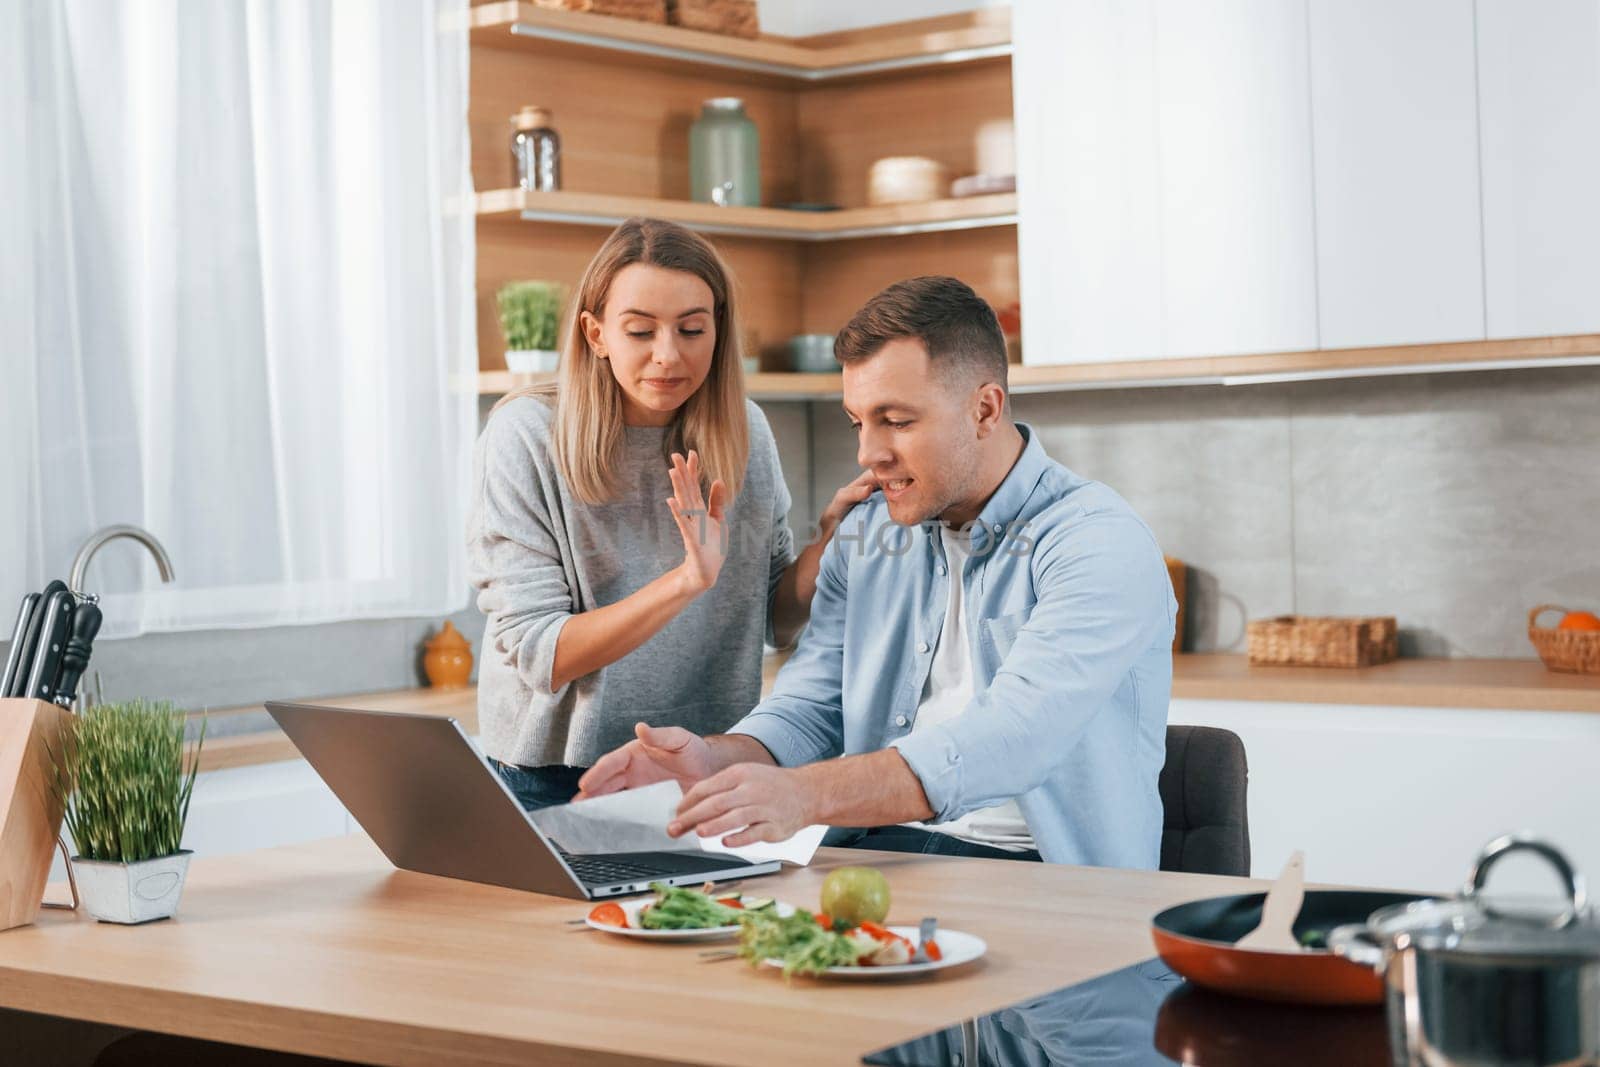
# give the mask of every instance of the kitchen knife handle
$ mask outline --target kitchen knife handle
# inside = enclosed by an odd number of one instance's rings
[[[52,580],[40,594],[23,638],[21,655],[10,686],[2,695],[10,697],[23,697],[29,693],[28,684],[38,652],[39,644],[38,640],[48,606],[56,593],[68,591],[66,584],[59,580]]]
[[[70,592],[63,591],[53,594],[47,603],[24,696],[29,698],[50,701],[54,695],[55,684],[74,612],[74,598]]]
[[[79,604],[73,612],[71,628],[62,657],[60,674],[56,682],[54,700],[60,706],[71,707],[79,681],[89,662],[93,643],[102,622],[102,612],[94,602]]]
[[[3,673],[0,677],[0,697],[9,696],[18,675],[22,673],[25,666],[22,662],[26,634],[32,617],[40,598],[39,593],[28,593],[22,599],[21,605],[14,629]]]

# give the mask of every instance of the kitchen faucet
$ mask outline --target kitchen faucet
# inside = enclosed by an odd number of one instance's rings
[[[91,535],[79,549],[73,561],[68,584],[71,591],[80,598],[99,599],[83,591],[83,583],[88,566],[96,552],[108,542],[118,538],[128,538],[143,544],[155,559],[163,582],[172,582],[174,574],[170,560],[163,546],[152,534],[140,527],[127,524],[120,524],[102,528]]]

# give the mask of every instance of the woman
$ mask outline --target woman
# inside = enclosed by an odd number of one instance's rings
[[[678,225],[633,218],[611,233],[584,273],[564,335],[557,383],[509,394],[492,412],[475,453],[476,493],[468,523],[469,575],[488,623],[478,685],[482,746],[524,805],[532,808],[571,801],[580,775],[596,758],[633,738],[636,721],[713,733],[726,729],[759,700],[763,634],[780,646],[792,641],[806,621],[822,549],[845,512],[875,488],[867,474],[840,490],[819,521],[819,539],[796,555],[786,516],[790,506],[772,434],[759,408],[744,398],[735,297],[727,269],[709,242]]]

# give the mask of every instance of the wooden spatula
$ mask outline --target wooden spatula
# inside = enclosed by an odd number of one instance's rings
[[[1296,851],[1291,856],[1280,874],[1267,893],[1260,922],[1256,928],[1236,942],[1235,948],[1251,950],[1299,951],[1302,947],[1294,935],[1292,927],[1300,912],[1304,898],[1303,877],[1304,852]]]

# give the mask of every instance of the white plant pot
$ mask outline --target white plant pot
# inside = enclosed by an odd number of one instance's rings
[[[525,374],[554,372],[557,368],[559,360],[559,352],[551,350],[507,350],[505,354],[508,368],[513,373]]]
[[[192,851],[182,850],[171,855],[130,864],[87,860],[74,856],[71,862],[81,904],[95,918],[104,922],[135,924],[171,917],[177,910]]]

